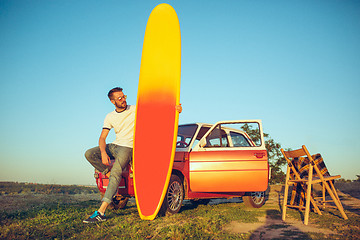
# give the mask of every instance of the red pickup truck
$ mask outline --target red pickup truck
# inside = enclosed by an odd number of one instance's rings
[[[247,206],[258,208],[265,204],[265,192],[268,186],[269,172],[268,158],[263,135],[261,120],[237,120],[235,121],[223,121],[211,124],[198,123],[179,125],[178,132],[176,150],[173,168],[166,196],[160,210],[159,215],[173,214],[179,211],[184,199],[190,200],[194,203],[208,203],[211,199],[241,197]],[[130,164],[123,173],[123,179],[119,185],[119,189],[111,204],[115,209],[125,207],[130,197],[134,197],[134,190],[132,169]],[[109,180],[106,176],[96,172],[95,176],[97,185],[101,193],[105,193]]]

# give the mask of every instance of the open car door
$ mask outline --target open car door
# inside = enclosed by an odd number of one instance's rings
[[[194,192],[243,192],[266,191],[268,184],[269,169],[267,153],[264,140],[262,128],[262,124],[260,120],[238,120],[236,121],[224,121],[218,122],[212,126],[190,153],[190,166],[190,189]]]

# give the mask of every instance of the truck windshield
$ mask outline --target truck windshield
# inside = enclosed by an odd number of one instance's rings
[[[184,148],[188,147],[197,129],[198,125],[194,124],[189,124],[187,125],[180,125],[178,128],[177,143],[176,147],[179,148]]]

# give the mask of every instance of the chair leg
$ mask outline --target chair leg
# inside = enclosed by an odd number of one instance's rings
[[[339,199],[337,194],[336,191],[335,187],[334,186],[335,191],[331,191],[331,190],[328,183],[325,181],[324,180],[324,184],[326,188],[333,200],[336,206],[345,220],[349,219],[348,218],[344,211],[343,207],[340,200]],[[336,197],[335,195],[336,193]],[[332,182],[331,183],[332,185]]]
[[[326,201],[325,203],[326,199],[326,191],[325,186],[326,185],[322,184],[322,194],[323,208],[325,209],[326,205]]]
[[[288,193],[289,183],[290,169],[288,165],[287,170],[285,183],[284,196],[282,210],[282,220],[285,221],[286,216],[286,212],[288,197]]]
[[[314,211],[320,215],[322,215],[322,214],[319,208],[316,203],[316,202],[311,196],[310,201],[312,204],[314,208]]]
[[[329,181],[330,186],[333,191],[334,194],[336,198],[340,203],[341,205],[341,202],[336,190],[332,181]]]
[[[310,204],[311,194],[312,182],[313,166],[310,164],[309,172],[308,177],[307,187],[306,200],[305,214],[304,219],[304,224],[307,225],[308,225],[309,214],[310,210]]]

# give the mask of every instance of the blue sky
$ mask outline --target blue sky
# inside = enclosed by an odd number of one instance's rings
[[[180,123],[201,122],[215,123],[220,120],[249,119],[262,119],[265,132],[286,148],[297,148],[305,144],[312,153],[321,152],[331,173],[340,174],[347,179],[355,179],[360,172],[360,158],[357,153],[360,148],[360,107],[360,1],[190,1],[167,1],[173,6],[180,20],[182,39],[182,56],[181,101],[184,110],[180,117]],[[93,169],[83,156],[85,149],[96,146],[105,115],[114,109],[106,96],[109,89],[116,86],[122,86],[130,104],[135,105],[143,39],[147,20],[153,8],[162,1],[138,1],[52,1],[48,0],[28,1],[0,0],[0,133],[0,181],[12,181],[65,184],[94,184]]]

